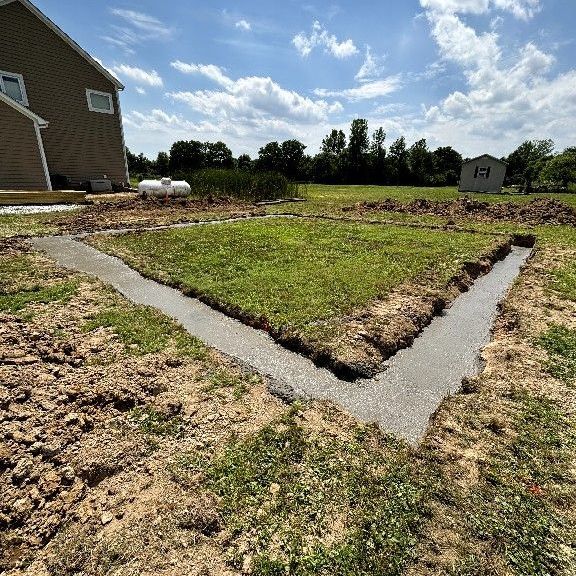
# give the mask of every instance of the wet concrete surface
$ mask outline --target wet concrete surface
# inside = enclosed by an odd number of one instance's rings
[[[296,395],[333,401],[361,420],[378,423],[384,430],[398,435],[415,444],[425,432],[431,415],[445,396],[458,390],[463,377],[475,374],[480,370],[479,355],[481,348],[489,341],[491,328],[497,312],[497,306],[530,254],[532,249],[515,247],[505,260],[497,263],[489,274],[477,280],[468,292],[460,296],[442,316],[434,319],[416,340],[411,348],[401,351],[388,361],[388,369],[375,379],[352,383],[340,380],[327,370],[318,368],[308,359],[278,345],[266,333],[251,328],[176,290],[145,278],[118,259],[68,237],[61,236],[31,239],[34,248],[44,251],[62,266],[92,275],[111,285],[131,301],[157,308],[183,325],[190,333],[216,349],[245,363],[260,373],[293,390]]]

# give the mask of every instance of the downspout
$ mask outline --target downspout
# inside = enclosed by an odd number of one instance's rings
[[[130,181],[126,150],[125,137],[124,132],[122,111],[120,101],[120,90],[117,88],[116,92],[118,113],[120,125],[121,133],[121,138],[123,149],[125,167],[126,181],[126,185],[130,188]]]
[[[39,151],[40,152],[41,160],[46,180],[47,191],[52,191],[52,186],[47,162],[41,134],[40,130],[40,126],[38,122],[34,121],[34,126],[36,134]],[[41,127],[43,128],[47,127],[47,124]]]

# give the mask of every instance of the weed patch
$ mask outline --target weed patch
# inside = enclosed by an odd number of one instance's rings
[[[573,452],[576,446],[576,431],[567,418],[562,415],[551,401],[523,394],[519,400],[521,409],[516,425],[519,434],[509,448],[495,455],[485,472],[485,482],[482,489],[471,495],[470,512],[471,528],[480,540],[485,542],[490,555],[505,559],[509,567],[519,574],[545,575],[559,573],[561,569],[568,567],[570,561],[562,550],[562,544],[569,540],[571,528],[564,523],[553,506],[562,503],[565,497],[558,487],[571,482],[571,464]]]
[[[295,574],[302,575],[323,573],[379,575],[399,574],[412,556],[418,528],[424,516],[422,486],[413,478],[407,449],[371,428],[357,435],[349,442],[310,433],[299,424],[296,406],[282,418],[242,441],[232,441],[208,466],[199,458],[186,461],[193,468],[203,467],[207,485],[220,499],[220,512],[232,536],[229,561],[237,570],[250,565],[253,575]]]
[[[180,355],[202,360],[205,356],[205,347],[199,340],[190,335],[173,321],[150,307],[136,306],[124,303],[96,313],[83,327],[84,331],[91,331],[100,327],[112,328],[118,335],[131,354],[141,355],[160,352],[172,347]]]
[[[207,383],[202,389],[205,392],[220,394],[222,389],[232,389],[234,399],[237,400],[246,395],[252,385],[260,381],[260,377],[256,375],[239,374],[235,374],[227,370],[219,369],[210,376]]]
[[[36,303],[47,304],[53,302],[59,302],[64,304],[70,300],[76,292],[79,282],[75,280],[46,287],[36,286],[31,289],[14,293],[0,293],[0,310],[5,312],[16,313],[21,311],[29,304]]]
[[[137,427],[142,433],[157,436],[176,436],[180,434],[182,430],[182,420],[180,416],[168,417],[161,413],[150,407],[136,407],[129,412],[128,418],[131,424]]]
[[[548,352],[549,358],[547,364],[547,368],[550,374],[559,379],[567,383],[576,384],[576,330],[572,330],[558,325],[553,325],[547,332],[540,336],[537,343]]]

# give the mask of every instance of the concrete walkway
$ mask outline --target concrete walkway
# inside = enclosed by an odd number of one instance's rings
[[[498,305],[532,250],[515,247],[509,257],[496,264],[491,272],[478,280],[468,292],[460,296],[443,316],[435,319],[410,348],[402,351],[389,361],[389,368],[378,378],[351,383],[340,380],[327,370],[318,368],[308,359],[276,344],[266,333],[251,328],[212,309],[198,300],[184,296],[181,292],[145,278],[118,259],[68,237],[33,238],[32,243],[36,249],[44,251],[62,266],[92,275],[111,285],[127,298],[135,303],[154,307],[176,320],[192,334],[210,346],[249,365],[261,374],[269,376],[293,389],[295,393],[319,399],[331,400],[362,420],[377,422],[383,429],[401,436],[411,443],[417,443],[425,432],[431,415],[445,396],[458,390],[463,377],[478,373],[480,349],[488,342]]]

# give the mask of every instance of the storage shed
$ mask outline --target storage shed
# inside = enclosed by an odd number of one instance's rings
[[[485,154],[462,163],[462,168],[459,187],[459,192],[474,192],[497,193],[501,192],[506,174],[507,164],[497,158],[487,154]]]

